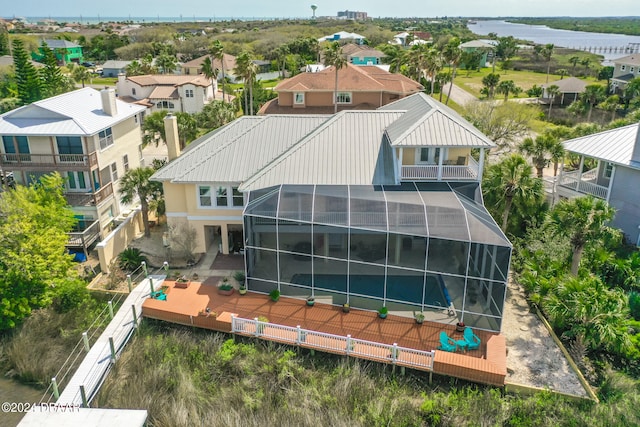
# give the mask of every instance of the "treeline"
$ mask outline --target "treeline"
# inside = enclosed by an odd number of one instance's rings
[[[605,33],[635,35],[640,35],[640,17],[601,17],[596,18],[592,17],[546,17],[544,18],[511,18],[506,21],[510,22],[533,25],[545,25],[551,28],[576,31]]]

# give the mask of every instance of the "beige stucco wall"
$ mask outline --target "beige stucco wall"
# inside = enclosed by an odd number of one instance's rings
[[[167,215],[167,223],[169,227],[179,227],[182,222],[187,221],[196,231],[196,253],[204,253],[207,249],[206,245],[211,242],[211,236],[207,234],[207,230],[204,226],[211,226],[220,227],[224,253],[228,253],[227,226],[231,224],[242,225],[242,213],[243,209],[239,207],[223,208],[202,208],[198,206],[197,198],[198,196],[196,184],[175,184],[164,182],[163,185],[166,203]]]
[[[101,271],[107,274],[109,265],[114,258],[118,256],[123,250],[127,248],[130,242],[143,232],[142,215],[140,210],[136,210],[127,217],[124,222],[115,229],[100,242],[96,246],[99,258]]]

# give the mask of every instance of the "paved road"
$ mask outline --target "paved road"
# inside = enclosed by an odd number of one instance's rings
[[[463,106],[465,106],[473,101],[477,101],[476,97],[464,90],[454,84],[451,91],[451,100],[457,104]],[[443,90],[444,98],[442,98],[446,100],[446,95],[448,92],[450,83],[443,86]]]

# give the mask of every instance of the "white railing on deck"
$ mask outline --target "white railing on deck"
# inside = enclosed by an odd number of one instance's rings
[[[441,176],[441,180],[478,180],[479,165],[472,157],[468,157],[468,165],[442,165]],[[401,177],[403,179],[414,180],[437,180],[439,165],[412,165],[410,166],[402,166]]]
[[[232,333],[236,333],[284,343],[337,353],[341,353],[345,355],[412,367],[432,371],[435,352],[401,347],[396,344],[390,345],[353,338],[349,335],[341,336],[303,329],[299,326],[293,327],[264,322],[257,319],[246,319],[232,316]]]
[[[594,172],[592,171],[585,172],[582,176],[576,170],[571,172],[563,173],[559,181],[559,185],[581,193],[589,194],[602,199],[607,199],[608,187],[595,184],[589,181],[595,180],[596,176]],[[579,181],[579,187],[577,186]],[[582,177],[582,180],[579,179]]]

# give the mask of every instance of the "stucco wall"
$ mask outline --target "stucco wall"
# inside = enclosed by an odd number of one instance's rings
[[[142,216],[140,209],[132,213],[115,229],[100,242],[96,246],[100,262],[101,271],[104,273],[108,272],[109,265],[115,257],[128,247],[129,243],[137,237],[143,231]]]

